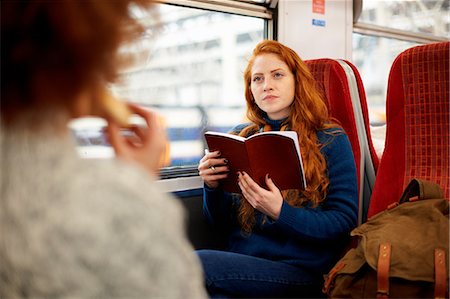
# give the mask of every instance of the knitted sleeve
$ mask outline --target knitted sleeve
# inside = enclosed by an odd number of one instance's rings
[[[213,225],[217,228],[223,230],[228,230],[230,227],[232,219],[229,215],[232,215],[232,206],[233,200],[231,194],[220,189],[221,188],[212,189],[205,185],[204,187],[203,206],[203,215],[205,216],[209,223]]]

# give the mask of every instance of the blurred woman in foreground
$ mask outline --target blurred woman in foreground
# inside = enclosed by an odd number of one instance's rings
[[[147,1],[131,0],[97,1],[5,1],[1,3],[1,32],[2,40],[1,63],[1,128],[0,132],[2,177],[1,181],[0,214],[0,298],[36,298],[201,298],[205,297],[199,264],[185,235],[182,209],[174,199],[158,190],[153,181],[166,142],[163,128],[154,113],[133,105],[121,104],[108,95],[104,86],[116,80],[117,66],[121,63],[117,54],[119,46],[138,37],[143,30],[131,16],[129,9],[131,5],[149,6]],[[108,120],[108,135],[119,159],[99,161],[83,160],[79,158],[67,125],[71,119],[87,115],[101,116]],[[127,118],[132,113],[140,115],[149,124],[147,129],[131,128],[139,138],[139,144],[130,142],[119,134],[119,128],[127,124]]]

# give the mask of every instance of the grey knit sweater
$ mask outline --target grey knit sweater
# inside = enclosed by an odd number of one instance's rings
[[[13,128],[0,128],[1,157],[0,222],[0,298],[205,298],[201,268],[192,248],[185,235],[183,210],[178,202],[158,189],[146,172],[115,160],[83,160],[78,157],[74,143],[67,134],[59,134],[50,125],[33,132],[18,125]]]

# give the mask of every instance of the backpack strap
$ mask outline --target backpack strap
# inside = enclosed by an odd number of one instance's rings
[[[330,295],[329,291],[334,285],[334,281],[338,272],[344,268],[346,264],[343,262],[338,262],[328,274],[324,276],[324,285],[322,291],[322,292],[328,295]]]
[[[447,285],[446,264],[446,254],[445,250],[436,248],[435,251],[435,298],[446,298]]]
[[[389,298],[389,269],[390,265],[391,247],[391,243],[381,243],[379,247],[379,252],[377,268],[377,298]]]
[[[391,250],[391,243],[381,243],[379,248],[379,252],[377,268],[377,292],[376,299],[382,299],[389,298],[389,273]],[[437,248],[434,253],[435,275],[435,298],[437,299],[446,298],[447,285],[446,264],[446,254],[445,250]]]

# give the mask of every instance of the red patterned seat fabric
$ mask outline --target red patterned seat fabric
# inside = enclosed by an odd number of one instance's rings
[[[398,201],[405,187],[412,178],[420,178],[436,182],[441,186],[447,199],[449,198],[449,67],[449,42],[445,42],[413,47],[403,52],[395,60],[390,71],[387,94],[387,125],[385,149],[379,165],[368,213],[370,217],[385,209],[391,203]]]

